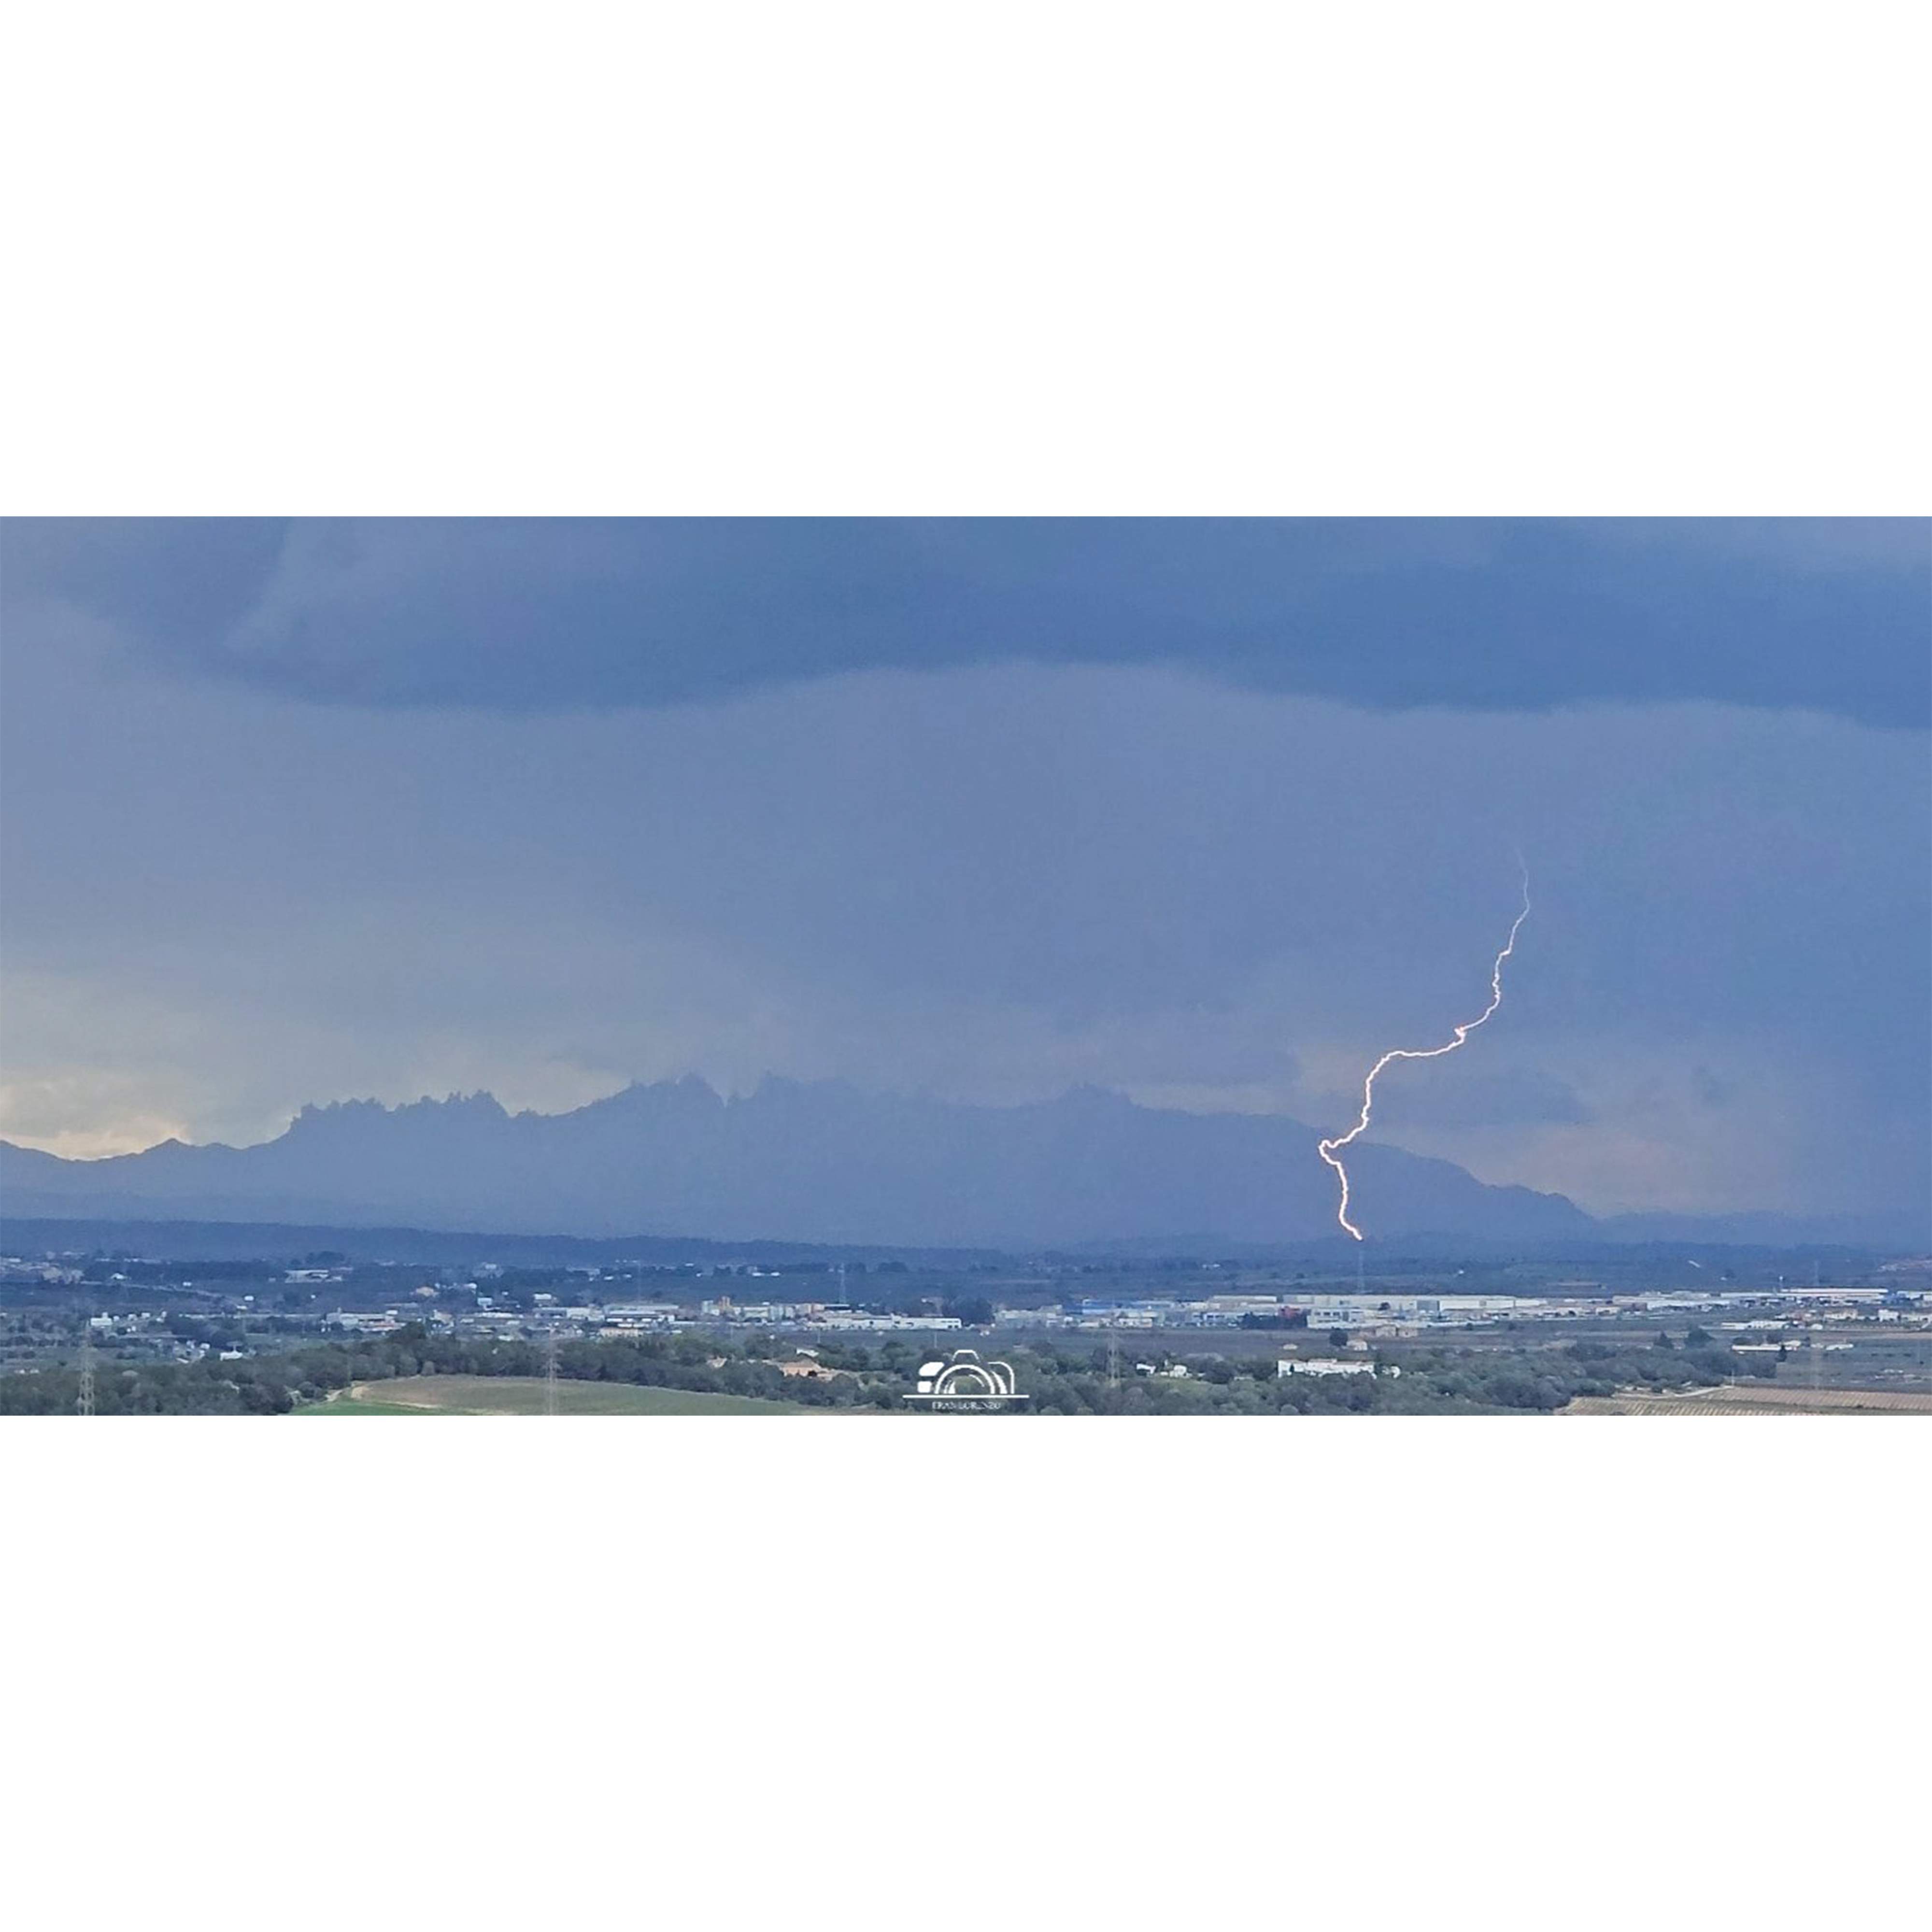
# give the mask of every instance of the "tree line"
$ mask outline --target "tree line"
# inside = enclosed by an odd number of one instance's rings
[[[1663,1337],[1646,1348],[1582,1340],[1538,1352],[1449,1347],[1405,1354],[1400,1379],[1385,1374],[1280,1377],[1273,1354],[1238,1360],[1214,1354],[1186,1358],[1186,1377],[1122,1372],[1106,1346],[1031,1342],[1007,1351],[1028,1400],[1018,1414],[1551,1412],[1580,1395],[1606,1395],[1622,1387],[1657,1388],[1718,1384],[1736,1372],[1774,1376],[1775,1356],[1753,1356],[1744,1367],[1700,1330],[1679,1348]],[[93,1369],[96,1414],[277,1414],[326,1398],[352,1383],[422,1375],[534,1377],[546,1373],[548,1349],[538,1342],[431,1334],[413,1323],[383,1336],[311,1343],[231,1360],[121,1362],[102,1356]],[[931,1344],[896,1336],[880,1344],[824,1342],[816,1351],[821,1366],[848,1372],[820,1378],[785,1376],[772,1358],[783,1346],[768,1335],[729,1340],[685,1334],[559,1341],[555,1354],[559,1377],[750,1396],[828,1409],[896,1408]],[[0,1414],[74,1414],[80,1396],[80,1369],[70,1363],[0,1376]]]

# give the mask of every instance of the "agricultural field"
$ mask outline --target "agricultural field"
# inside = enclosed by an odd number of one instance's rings
[[[327,1400],[305,1405],[293,1412],[306,1415],[538,1415],[547,1412],[546,1384],[541,1378],[430,1376],[355,1383]],[[560,1379],[556,1385],[556,1413],[571,1415],[800,1415],[814,1412],[796,1405],[731,1395],[601,1382]]]
[[[1874,1390],[1825,1388],[1810,1388],[1761,1384],[1696,1389],[1676,1394],[1624,1390],[1609,1396],[1577,1396],[1561,1413],[1574,1415],[1688,1415],[1891,1414],[1932,1414],[1932,1392],[1900,1390]]]

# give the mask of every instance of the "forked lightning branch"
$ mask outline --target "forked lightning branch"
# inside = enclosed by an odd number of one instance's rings
[[[1348,1174],[1339,1154],[1367,1129],[1371,1120],[1376,1080],[1392,1062],[1400,1060],[1427,1060],[1450,1054],[1464,1045],[1470,1034],[1485,1024],[1498,1010],[1502,998],[1502,965],[1512,955],[1518,933],[1531,910],[1527,867],[1522,873],[1522,904],[1492,966],[1491,997],[1486,1007],[1474,1020],[1454,1026],[1452,1038],[1442,1045],[1425,1049],[1391,1048],[1376,1061],[1365,1078],[1359,1117],[1354,1125],[1343,1136],[1322,1140],[1317,1146],[1320,1157],[1336,1172],[1341,1187],[1336,1216],[1342,1227],[1358,1243],[1365,1238],[1349,1216],[1351,1192]]]

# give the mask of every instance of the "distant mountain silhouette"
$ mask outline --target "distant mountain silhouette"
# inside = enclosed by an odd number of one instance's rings
[[[699,1078],[640,1085],[565,1114],[510,1114],[486,1094],[388,1107],[370,1101],[306,1107],[278,1139],[243,1148],[167,1142],[136,1154],[76,1162],[0,1142],[0,1200],[8,1215],[299,1222],[594,1234],[636,1232],[740,1239],[1027,1248],[1186,1236],[1240,1242],[1306,1241],[1336,1235],[1334,1178],[1316,1156],[1315,1131],[1286,1118],[1150,1110],[1113,1093],[1082,1088],[1047,1102],[999,1108],[862,1092],[840,1081],[806,1083],[770,1077],[749,1097],[724,1100]],[[1516,1242],[1561,1238],[1595,1226],[1565,1197],[1482,1184],[1454,1164],[1366,1144],[1350,1162],[1362,1220],[1373,1236],[1427,1233]]]

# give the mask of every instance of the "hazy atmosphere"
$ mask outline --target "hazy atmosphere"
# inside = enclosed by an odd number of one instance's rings
[[[1928,526],[1916,523],[818,524],[9,524],[4,532],[4,1088],[0,1131],[17,1144],[88,1158],[182,1141],[264,1142],[308,1102],[489,1090],[509,1108],[560,1112],[640,1082],[691,1076],[745,1094],[768,1075],[1000,1106],[1098,1086],[1165,1109],[1280,1114],[1330,1133],[1352,1118],[1366,1064],[1480,1011],[1526,858],[1534,894],[1501,1012],[1466,1054],[1385,1081],[1370,1138],[1605,1211],[1875,1213],[1920,1209],[1931,1163]]]

